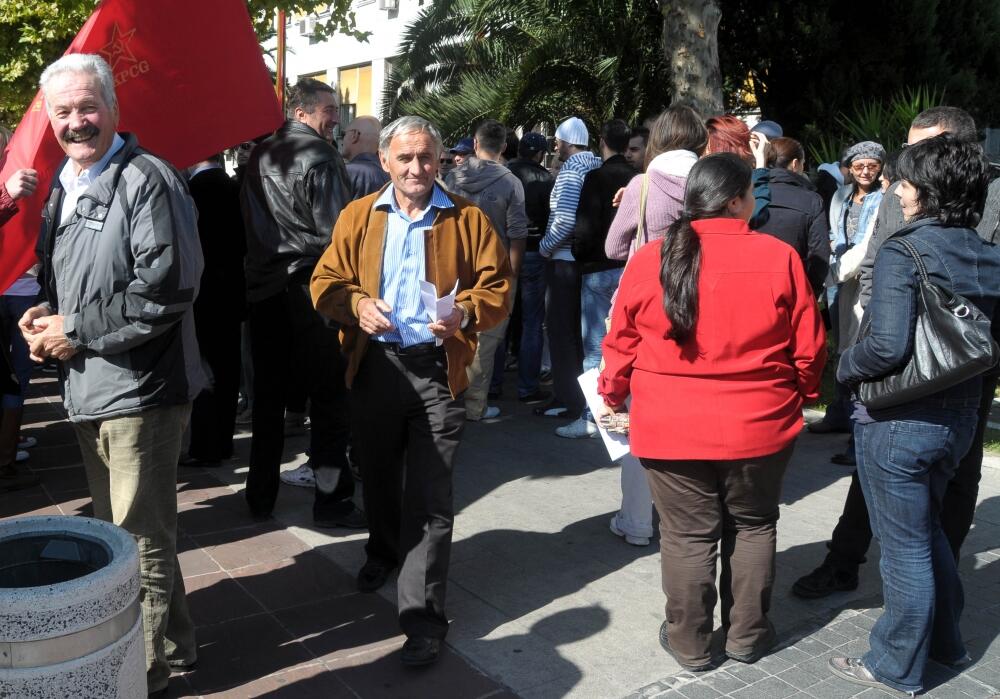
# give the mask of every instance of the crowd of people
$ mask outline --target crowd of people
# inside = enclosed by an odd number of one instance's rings
[[[956,668],[969,662],[959,628],[963,599],[956,563],[975,511],[985,425],[998,379],[992,370],[886,409],[865,408],[857,388],[901,369],[912,357],[922,276],[993,317],[1000,298],[1000,193],[968,113],[953,107],[930,108],[913,120],[905,150],[892,154],[875,141],[860,141],[808,179],[804,147],[771,120],[750,127],[732,115],[704,118],[688,106],[671,106],[642,126],[612,118],[594,136],[578,116],[559,123],[552,138],[487,119],[450,148],[428,120],[408,115],[385,126],[365,115],[339,129],[339,96],[328,84],[303,78],[287,92],[286,121],[276,132],[239,146],[235,179],[214,156],[182,172],[142,148],[134,134],[120,133],[113,75],[101,57],[71,53],[45,69],[40,83],[52,129],[67,156],[46,198],[37,264],[6,290],[0,303],[5,361],[0,446],[0,489],[30,488],[39,480],[19,467],[21,411],[33,361],[57,363],[66,410],[79,442],[96,516],[124,527],[139,541],[148,690],[164,693],[170,673],[197,662],[197,646],[176,553],[177,502],[173,492],[179,466],[217,467],[232,456],[239,407],[245,407],[252,433],[245,497],[251,519],[272,517],[283,482],[313,488],[316,527],[367,529],[366,560],[356,577],[359,591],[376,592],[396,570],[404,665],[435,663],[449,626],[445,605],[453,524],[452,471],[465,424],[497,419],[505,369],[517,367],[516,397],[540,419],[558,418],[557,438],[593,439],[604,421],[628,424],[630,453],[621,460],[621,506],[608,528],[630,545],[649,546],[657,509],[665,607],[659,641],[684,669],[699,673],[720,664],[712,642],[715,608],[720,599],[725,658],[754,664],[779,642],[770,614],[782,479],[802,428],[802,407],[818,399],[825,366],[836,362],[837,391],[815,432],[850,432],[850,440],[833,461],[856,467],[844,510],[821,566],[795,583],[793,593],[809,599],[854,588],[872,536],[880,538],[884,608],[863,658],[832,658],[830,672],[855,684],[919,693],[928,658]],[[36,172],[25,168],[2,183],[0,209],[6,218],[38,187]],[[308,464],[281,472],[285,435],[308,427]],[[597,369],[603,410],[592,414],[577,378]]]

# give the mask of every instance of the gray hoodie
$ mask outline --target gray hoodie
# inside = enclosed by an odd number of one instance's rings
[[[485,213],[500,236],[506,248],[510,248],[510,241],[527,237],[529,222],[526,214],[523,185],[503,164],[470,156],[463,165],[450,172],[445,179],[446,189],[470,200]]]

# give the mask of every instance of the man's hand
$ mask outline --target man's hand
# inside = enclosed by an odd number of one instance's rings
[[[39,331],[27,338],[31,357],[35,362],[42,362],[47,356],[62,361],[70,358],[77,352],[63,331],[63,323],[64,317],[60,315],[46,315],[32,320],[33,327]]]
[[[453,336],[459,329],[464,318],[464,313],[460,307],[455,306],[449,316],[438,321],[429,324],[428,328],[436,338],[446,339]]]
[[[24,197],[30,196],[36,191],[38,179],[36,170],[32,169],[19,169],[9,178],[5,184],[8,194],[15,201]]]
[[[369,335],[376,335],[395,330],[395,326],[388,320],[388,315],[391,311],[390,306],[382,299],[363,298],[358,304],[359,325],[363,331]]]
[[[46,316],[51,315],[51,311],[44,306],[34,306],[27,310],[18,321],[18,326],[26,343],[30,343],[33,336],[42,332],[42,328],[34,326],[34,320]]]
[[[752,132],[750,136],[749,145],[755,161],[755,168],[766,168],[766,148],[768,144],[768,139],[766,135],[760,132]]]

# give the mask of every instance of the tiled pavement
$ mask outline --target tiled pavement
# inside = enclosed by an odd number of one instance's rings
[[[863,653],[880,601],[875,549],[857,591],[807,603],[787,594],[792,580],[817,565],[846,493],[848,470],[830,465],[826,457],[840,445],[841,437],[802,435],[785,483],[772,617],[782,638],[779,650],[751,667],[730,662],[699,677],[684,672],[660,650],[655,637],[662,611],[657,549],[629,547],[608,533],[606,522],[617,506],[618,477],[595,440],[565,441],[550,435],[557,422],[533,418],[514,401],[500,401],[508,416],[489,424],[469,425],[456,472],[456,529],[447,606],[454,620],[442,662],[418,673],[401,669],[392,583],[379,596],[354,593],[353,574],[363,558],[363,535],[311,529],[308,490],[283,487],[273,522],[251,523],[238,488],[244,477],[248,436],[238,439],[237,459],[219,470],[183,469],[178,486],[181,563],[199,639],[198,669],[172,679],[173,696],[280,697],[668,697],[672,699],[727,696],[750,698],[883,696],[832,678],[824,667],[829,655]],[[966,641],[976,663],[960,675],[931,665],[927,694],[937,697],[992,697],[1000,689],[1000,468],[985,468],[976,526],[966,544],[962,567],[967,592]],[[0,496],[0,518],[22,514],[87,513],[86,485],[72,433],[54,402],[54,381],[38,376],[24,431],[40,439],[29,464],[45,479],[43,487]],[[288,440],[287,468],[303,461],[304,438]]]

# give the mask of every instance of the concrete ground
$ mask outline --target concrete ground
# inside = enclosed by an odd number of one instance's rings
[[[609,464],[599,440],[562,440],[552,433],[562,421],[534,417],[514,400],[500,400],[503,415],[489,424],[468,424],[455,473],[456,522],[447,607],[453,622],[442,661],[424,671],[403,671],[397,659],[402,640],[394,616],[395,587],[390,583],[377,596],[355,593],[352,578],[363,561],[364,534],[312,528],[309,490],[282,486],[273,522],[251,523],[239,491],[245,474],[250,435],[239,434],[236,459],[218,469],[182,469],[179,480],[181,560],[192,611],[199,628],[200,661],[196,670],[173,678],[173,696],[290,697],[661,697],[674,699],[727,696],[749,698],[883,696],[831,677],[824,664],[831,655],[857,655],[867,649],[867,632],[880,612],[880,583],[874,546],[857,590],[809,603],[789,595],[791,582],[820,563],[847,490],[851,470],[829,463],[829,455],[842,447],[844,436],[801,435],[785,481],[772,616],[780,637],[779,650],[751,666],[731,662],[698,677],[682,670],[657,644],[663,609],[657,541],[646,547],[632,547],[608,532],[608,522],[620,503],[619,468]],[[992,457],[984,471],[975,527],[966,543],[961,568],[966,588],[965,635],[974,664],[958,675],[932,663],[928,669],[928,697],[993,697],[1000,692],[1000,465]],[[44,479],[43,487],[0,496],[0,518],[24,514],[87,513],[86,485],[71,430],[61,419],[53,378],[38,377],[24,432],[40,439],[29,463]],[[288,439],[285,469],[304,461],[305,437]]]

